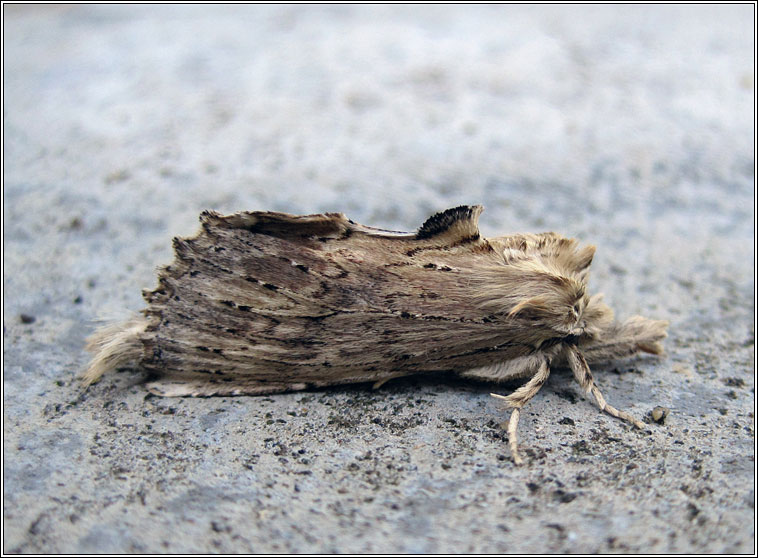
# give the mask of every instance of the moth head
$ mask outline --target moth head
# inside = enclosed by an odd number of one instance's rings
[[[582,313],[580,324],[583,336],[589,338],[593,338],[602,335],[605,330],[613,324],[614,316],[613,310],[602,301],[604,295],[600,294],[596,294],[589,298]]]
[[[546,274],[536,280],[523,285],[524,295],[507,313],[510,318],[518,319],[526,322],[533,326],[547,328],[561,335],[579,335],[586,326],[585,313],[590,301],[586,293],[586,287],[584,283],[576,278],[550,274]]]

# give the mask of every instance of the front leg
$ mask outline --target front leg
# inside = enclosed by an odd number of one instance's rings
[[[602,394],[595,384],[586,359],[575,346],[566,344],[566,353],[569,365],[576,380],[585,391],[592,393],[600,409],[613,416],[629,422],[640,429],[645,429],[644,424],[628,413],[621,411],[610,405],[606,402]]]
[[[500,399],[504,399],[513,410],[509,421],[507,430],[509,439],[509,445],[513,459],[517,465],[523,463],[523,461],[518,451],[517,427],[520,416],[520,410],[533,398],[548,379],[550,372],[548,361],[543,359],[534,376],[525,384],[508,396],[504,396],[492,393],[492,396]]]

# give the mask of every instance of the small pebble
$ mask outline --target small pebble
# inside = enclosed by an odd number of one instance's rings
[[[661,406],[656,406],[651,412],[652,419],[657,423],[663,424],[670,411],[669,409]]]

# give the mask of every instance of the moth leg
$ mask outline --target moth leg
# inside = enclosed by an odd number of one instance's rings
[[[567,345],[567,358],[570,367],[576,380],[585,391],[592,394],[601,410],[613,416],[631,423],[639,429],[645,429],[644,424],[628,413],[619,410],[607,403],[602,394],[595,384],[587,362],[585,358],[575,346]]]
[[[504,396],[496,394],[490,394],[494,397],[505,400],[513,410],[508,425],[507,429],[509,441],[509,447],[515,464],[522,464],[523,461],[518,450],[517,429],[520,416],[520,411],[537,393],[547,380],[550,373],[550,369],[547,361],[543,360],[540,364],[534,376],[525,384],[508,396]]]

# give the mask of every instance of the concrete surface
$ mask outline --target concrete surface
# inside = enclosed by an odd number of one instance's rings
[[[754,552],[754,355],[754,5],[715,6],[456,6],[438,7],[230,6],[4,6],[4,155],[3,476],[4,552],[374,552],[622,552]],[[564,372],[557,372],[523,414],[519,432],[528,463],[519,469],[510,462],[503,422],[508,416],[489,392],[515,389],[437,377],[392,381],[378,391],[360,386],[257,398],[161,399],[146,395],[139,370],[117,372],[84,393],[75,379],[88,359],[81,347],[100,317],[119,317],[143,308],[139,290],[155,285],[154,267],[171,261],[170,237],[195,233],[200,210],[343,211],[359,223],[412,230],[431,212],[462,203],[483,203],[482,233],[555,230],[598,245],[591,283],[623,317],[638,313],[671,321],[666,360],[635,359],[594,369],[608,402],[646,418],[656,405],[671,409],[666,421],[646,435],[600,413]]]

